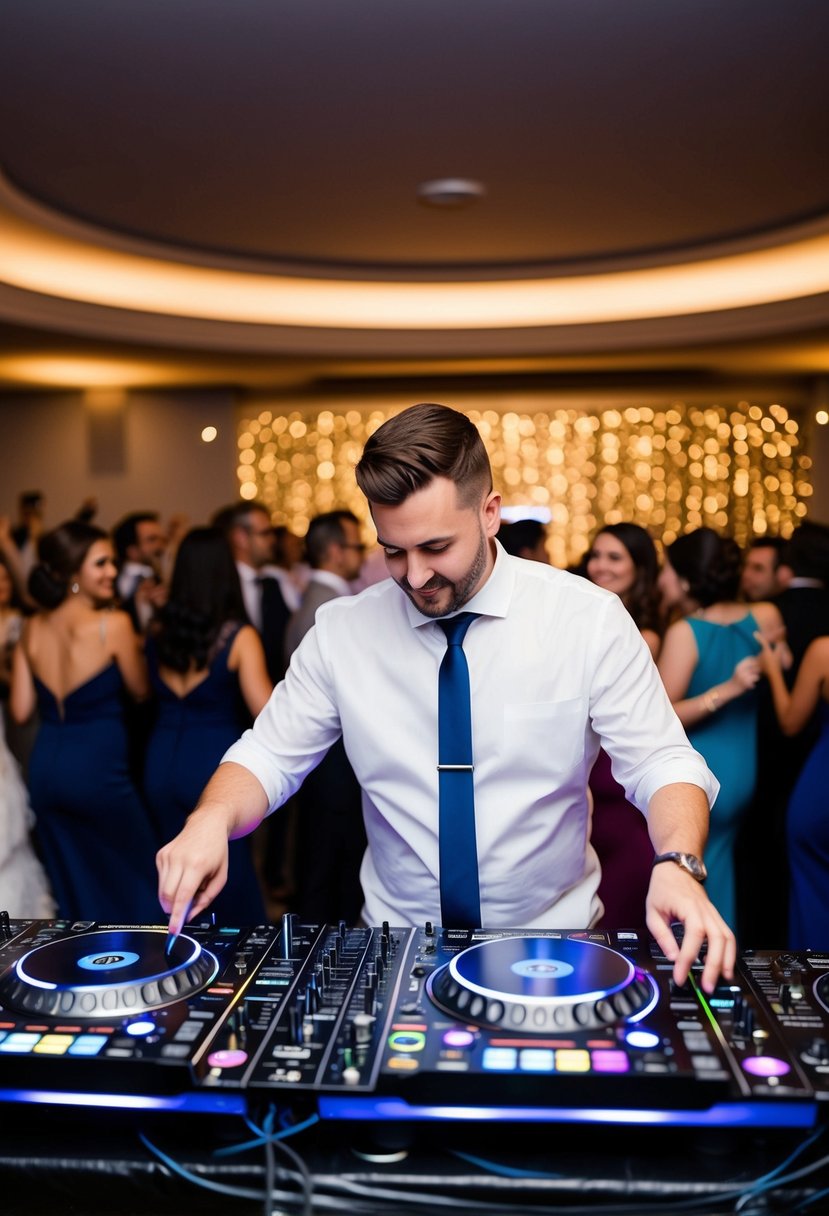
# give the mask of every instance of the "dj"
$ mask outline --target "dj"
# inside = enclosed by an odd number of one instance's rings
[[[647,648],[618,597],[553,567],[508,556],[495,540],[500,506],[482,439],[466,416],[443,406],[422,403],[388,420],[368,441],[355,475],[367,498],[391,579],[324,605],[254,727],[229,749],[181,833],[158,853],[159,895],[173,934],[211,902],[226,880],[227,840],[248,833],[287,799],[340,735],[361,786],[368,844],[361,871],[367,923],[467,925],[578,928],[594,925],[601,915],[598,862],[591,845],[587,779],[601,744],[630,800],[646,812],[656,855],[647,901],[647,926],[674,967],[674,979],[682,984],[705,938],[708,946],[702,984],[710,992],[720,973],[731,979],[737,950],[732,934],[687,866],[699,871],[716,781],[688,742],[669,702]],[[473,880],[479,902],[465,921],[446,919],[458,843],[445,846],[457,814],[448,823],[438,763],[439,671],[448,647],[442,623],[462,610],[476,614],[461,642],[469,671],[474,769],[469,785]],[[669,927],[674,920],[685,924],[681,949]]]

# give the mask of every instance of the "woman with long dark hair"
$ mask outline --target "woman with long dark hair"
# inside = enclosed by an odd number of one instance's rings
[[[666,632],[658,664],[666,689],[694,747],[702,754],[722,787],[712,810],[705,858],[708,895],[728,924],[736,924],[734,852],[739,823],[755,792],[757,755],[755,687],[760,676],[758,631],[771,641],[779,640],[785,631],[782,618],[775,604],[760,602],[748,606],[737,601],[742,567],[742,552],[735,541],[704,526],[681,536],[667,547],[660,583],[665,608],[681,615]]]
[[[129,770],[124,695],[143,700],[150,690],[140,645],[127,614],[113,609],[116,570],[112,545],[106,532],[85,522],[70,520],[40,538],[38,563],[31,572],[28,591],[44,610],[27,622],[13,658],[11,713],[21,723],[38,708],[41,724],[29,762],[29,786],[43,858],[61,916],[72,919],[141,923],[158,919],[154,858],[158,843],[148,813],[132,781]]]
[[[645,904],[654,854],[645,818],[637,808],[627,801],[624,790],[613,776],[609,756],[601,750],[588,780],[593,800],[591,843],[600,860],[602,875],[598,893],[605,907],[603,923],[614,928],[641,926],[645,920]],[[619,596],[654,656],[658,653],[661,638],[657,591],[658,559],[655,544],[645,529],[633,523],[605,525],[595,536],[591,547],[583,560],[583,568],[589,580]]]
[[[166,841],[178,834],[227,748],[237,739],[244,724],[243,710],[254,716],[263,708],[272,690],[260,637],[247,622],[238,574],[225,536],[219,528],[193,528],[182,541],[177,554],[167,603],[161,612],[159,626],[147,641],[147,658],[159,712],[149,740],[145,771],[145,792]],[[262,923],[265,909],[246,838],[231,843],[228,883],[210,907],[222,924]]]

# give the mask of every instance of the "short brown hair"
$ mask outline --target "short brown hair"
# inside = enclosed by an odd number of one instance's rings
[[[392,506],[400,504],[413,493],[424,488],[436,477],[445,477],[455,483],[462,506],[477,505],[478,499],[493,488],[489,458],[478,430],[464,414],[440,404],[420,403],[387,420],[368,440],[356,469],[357,484],[370,502]]]

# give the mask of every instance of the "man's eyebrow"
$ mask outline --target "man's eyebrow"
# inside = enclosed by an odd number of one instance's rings
[[[420,542],[411,548],[420,549],[436,545],[449,543],[453,538],[452,534],[445,536],[428,539]],[[392,550],[400,550],[402,547],[383,540],[378,533],[377,540],[380,547]]]

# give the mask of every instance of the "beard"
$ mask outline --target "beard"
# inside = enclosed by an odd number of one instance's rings
[[[465,605],[474,593],[486,568],[487,558],[487,537],[481,528],[478,549],[474,558],[466,572],[457,581],[451,581],[437,574],[419,590],[427,592],[449,589],[449,601],[441,607],[437,602],[418,603],[417,592],[413,590],[406,579],[395,580],[417,609],[424,616],[436,619],[444,617],[456,612]]]

